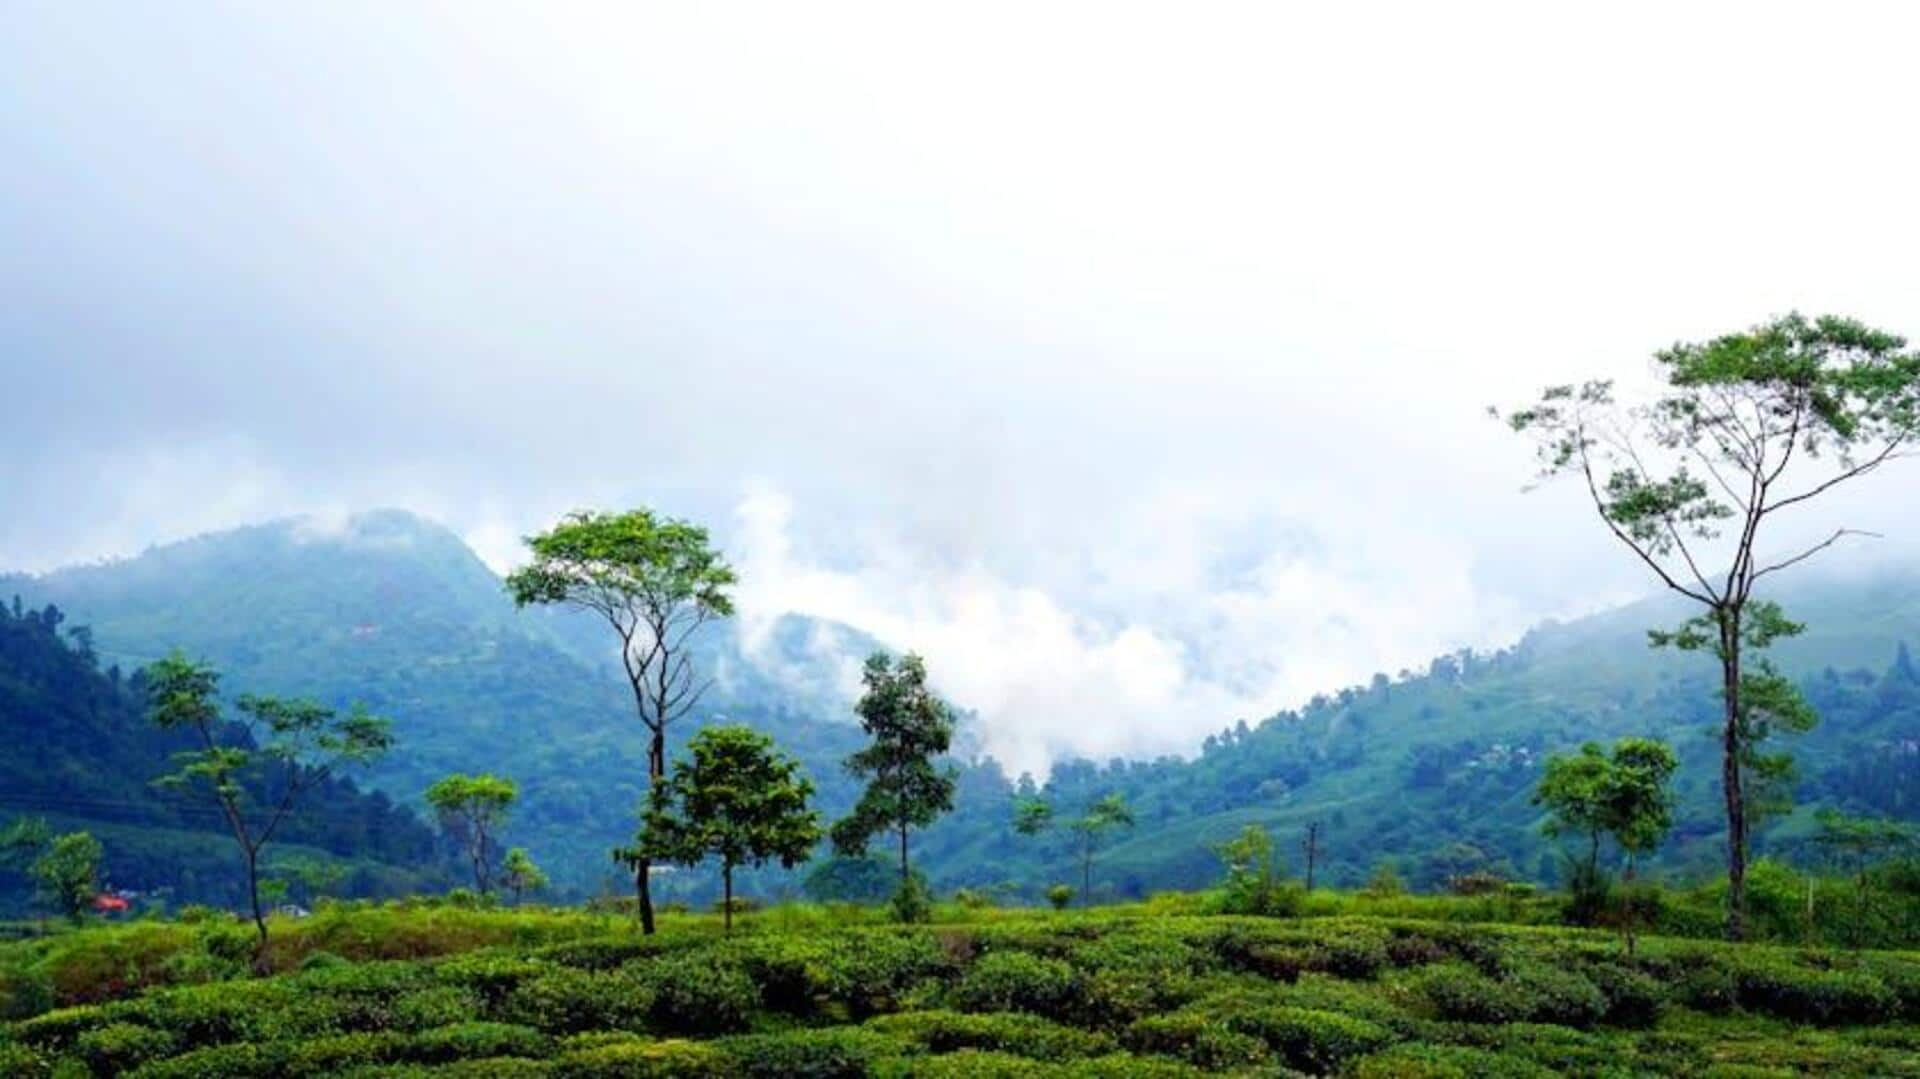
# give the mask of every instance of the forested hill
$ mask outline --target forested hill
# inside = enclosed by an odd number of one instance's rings
[[[587,617],[540,609],[515,610],[498,577],[449,530],[410,514],[389,509],[326,525],[310,520],[276,521],[154,548],[137,557],[30,577],[0,578],[0,596],[21,593],[30,604],[57,603],[76,625],[87,625],[103,660],[131,670],[178,647],[222,670],[227,692],[310,696],[339,708],[357,703],[393,721],[397,746],[369,774],[369,782],[412,805],[428,785],[449,772],[494,771],[518,780],[523,794],[506,838],[529,846],[570,893],[618,884],[608,850],[631,839],[644,781],[644,742],[607,630]],[[722,717],[769,729],[808,763],[830,808],[850,805],[854,792],[838,765],[858,738],[844,699],[844,660],[856,665],[874,642],[848,629],[810,620],[784,619],[771,626],[750,659],[729,628],[708,634],[701,663],[718,681],[703,702],[699,721]]]
[[[643,777],[641,732],[601,628],[581,618],[512,608],[497,577],[446,529],[390,510],[327,529],[284,521],[158,548],[136,559],[0,581],[0,596],[20,591],[31,605],[55,602],[92,630],[95,649],[129,670],[177,645],[220,666],[231,691],[315,696],[336,705],[360,702],[393,720],[399,745],[370,780],[407,803],[447,771],[499,771],[520,781],[524,798],[507,840],[528,845],[572,892],[621,887],[607,850],[631,836]],[[1422,671],[1383,676],[1262,722],[1226,726],[1195,760],[1059,764],[1048,787],[1063,813],[1115,789],[1133,801],[1139,825],[1100,854],[1099,887],[1129,894],[1209,883],[1219,872],[1211,847],[1251,821],[1274,827],[1290,853],[1307,821],[1324,824],[1323,880],[1357,884],[1383,858],[1420,886],[1481,865],[1522,876],[1551,877],[1556,866],[1528,797],[1545,756],[1591,739],[1657,733],[1682,754],[1682,820],[1662,866],[1668,871],[1711,870],[1719,851],[1711,662],[1649,651],[1644,629],[1673,622],[1685,612],[1655,602],[1537,631],[1501,654],[1444,656]],[[1780,597],[1810,631],[1778,653],[1824,714],[1821,727],[1789,745],[1801,759],[1801,813],[1768,824],[1759,851],[1797,855],[1812,803],[1920,818],[1920,683],[1900,644],[1920,644],[1920,573],[1891,572],[1848,582],[1805,577]],[[787,617],[752,651],[729,629],[710,636],[702,662],[721,678],[699,719],[724,718],[767,729],[806,764],[828,816],[845,811],[856,791],[838,764],[857,744],[843,675],[874,642],[849,628]],[[1024,838],[1009,828],[1016,787],[988,760],[963,766],[958,808],[915,846],[939,886],[1012,884],[1026,897],[1079,874],[1066,834]],[[794,877],[769,876],[743,884],[750,895],[796,886]],[[704,891],[704,874],[681,874],[665,890]]]
[[[222,902],[237,901],[241,881],[235,849],[214,807],[175,793],[161,793],[149,781],[174,769],[173,754],[191,747],[186,732],[161,731],[146,721],[142,673],[124,674],[117,665],[100,671],[86,627],[66,627],[63,613],[52,606],[29,610],[16,601],[0,608],[0,759],[0,820],[23,816],[44,818],[56,831],[89,830],[103,841],[105,877],[115,886],[140,890],[173,889],[178,898]],[[285,821],[279,864],[318,857],[350,867],[335,889],[353,894],[396,894],[442,883],[434,835],[413,813],[378,793],[362,793],[350,779],[332,778],[316,786],[308,805]],[[26,880],[14,873],[0,877],[0,907],[15,907],[24,899]]]

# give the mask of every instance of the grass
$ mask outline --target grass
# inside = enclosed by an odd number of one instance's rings
[[[332,907],[309,919],[276,922],[271,976],[246,976],[246,931],[223,919],[94,927],[0,946],[0,1074],[27,1076],[505,1075],[510,1076],[1139,1076],[1339,1074],[1361,1076],[1920,1075],[1920,956],[1910,952],[1840,952],[1652,937],[1629,960],[1609,934],[1550,927],[1468,923],[1465,903],[1380,898],[1374,911],[1277,920],[1210,915],[1207,895],[1181,895],[1120,907],[1061,913],[943,904],[930,926],[888,927],[877,910],[843,905],[782,906],[747,914],[728,937],[714,915],[668,915],[661,935],[644,939],[622,917],[576,910],[472,910],[431,903]]]

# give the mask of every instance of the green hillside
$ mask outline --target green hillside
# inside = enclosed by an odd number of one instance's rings
[[[394,720],[400,746],[370,780],[405,803],[447,771],[497,770],[521,781],[524,799],[506,839],[530,846],[570,894],[622,887],[606,852],[631,834],[643,774],[641,733],[600,628],[579,616],[513,609],[496,576],[450,532],[408,514],[385,510],[324,530],[303,522],[272,523],[159,548],[128,560],[0,581],[0,590],[59,605],[92,630],[101,657],[129,669],[178,645],[219,665],[231,690],[314,695],[333,704],[362,703]],[[1095,891],[1126,896],[1210,882],[1219,866],[1209,847],[1251,822],[1276,828],[1288,853],[1310,819],[1325,827],[1323,880],[1356,884],[1384,859],[1421,887],[1476,866],[1550,881],[1558,867],[1528,799],[1544,757],[1588,740],[1657,733],[1682,754],[1680,822],[1658,868],[1678,874],[1716,867],[1720,840],[1709,664],[1648,649],[1645,628],[1675,622],[1684,612],[1657,600],[1564,625],[1542,627],[1499,654],[1458,654],[1212,737],[1197,759],[1057,764],[1043,791],[1066,813],[1110,790],[1127,795],[1139,824],[1100,855]],[[1894,571],[1850,580],[1803,578],[1778,597],[1812,628],[1778,653],[1825,716],[1821,727],[1792,745],[1801,762],[1801,813],[1762,832],[1759,852],[1810,858],[1799,842],[1814,802],[1915,819],[1920,809],[1920,683],[1900,644],[1920,641],[1920,574]],[[705,639],[702,664],[719,678],[702,711],[770,731],[805,763],[829,817],[844,811],[856,792],[838,763],[859,741],[839,689],[840,667],[875,644],[856,630],[789,616],[751,656],[725,628]],[[1080,876],[1067,836],[1018,837],[1008,825],[1017,788],[990,759],[963,763],[959,805],[915,846],[936,886],[998,887],[1033,900],[1051,882]],[[742,881],[747,894],[788,894],[800,886],[799,874],[770,873]],[[706,897],[709,875],[690,872],[665,883],[668,896]]]
[[[213,805],[152,787],[151,780],[173,769],[172,755],[191,746],[184,732],[159,731],[146,721],[142,675],[97,667],[84,629],[63,640],[63,615],[55,608],[0,607],[0,745],[0,818],[37,816],[57,832],[87,830],[103,843],[105,883],[142,892],[170,891],[176,901],[234,903],[243,895],[236,849]],[[411,812],[378,793],[362,793],[351,779],[333,778],[313,789],[309,802],[287,818],[268,860],[269,872],[291,860],[325,858],[347,869],[334,890],[352,895],[393,895],[446,884],[434,836]],[[18,910],[26,901],[29,881],[16,869],[0,873],[0,910]]]

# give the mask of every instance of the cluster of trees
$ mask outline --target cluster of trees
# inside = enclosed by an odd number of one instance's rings
[[[1902,338],[1849,319],[1793,315],[1700,343],[1679,343],[1654,356],[1664,387],[1650,403],[1622,403],[1609,380],[1550,387],[1533,404],[1506,417],[1512,429],[1534,438],[1543,479],[1570,474],[1582,483],[1604,527],[1669,590],[1697,606],[1699,613],[1675,628],[1651,631],[1653,645],[1710,655],[1720,672],[1721,787],[1727,838],[1727,936],[1742,938],[1750,829],[1790,770],[1789,758],[1763,749],[1772,733],[1809,729],[1816,718],[1796,687],[1764,658],[1765,648],[1805,629],[1755,590],[1769,579],[1862,532],[1840,525],[1815,542],[1768,555],[1762,541],[1780,531],[1782,516],[1909,453],[1920,429],[1920,357]]]
[[[711,726],[696,733],[668,774],[667,730],[692,712],[710,684],[696,669],[691,644],[701,627],[734,612],[728,591],[738,579],[701,527],[641,509],[618,514],[579,512],[527,540],[532,558],[507,578],[507,589],[519,606],[555,604],[595,613],[613,632],[638,716],[648,733],[648,792],[636,841],[612,852],[634,874],[636,913],[646,934],[656,930],[650,871],[656,863],[695,865],[711,857],[720,864],[726,923],[731,928],[734,870],[776,862],[788,869],[806,860],[825,833],[811,802],[814,787],[795,760],[778,750],[770,738],[740,725]],[[866,782],[854,810],[830,830],[836,852],[857,858],[880,835],[897,837],[901,872],[894,907],[903,921],[923,918],[930,902],[911,869],[910,834],[952,808],[957,774],[942,760],[952,745],[952,711],[930,689],[920,657],[876,653],[867,660],[857,714],[869,743],[844,761],[848,772]]]

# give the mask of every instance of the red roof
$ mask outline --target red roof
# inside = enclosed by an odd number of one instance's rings
[[[103,913],[113,911],[125,912],[131,908],[126,899],[116,896],[103,894],[95,897],[93,901],[93,908],[98,912]]]

